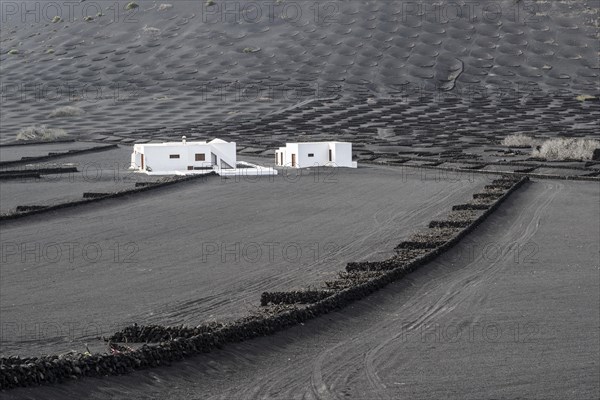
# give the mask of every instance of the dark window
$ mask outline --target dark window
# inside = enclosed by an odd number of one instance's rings
[[[168,157],[171,159],[179,159],[180,157],[180,155],[178,154],[172,154]]]
[[[203,153],[196,153],[195,156],[195,161],[205,161],[205,154]]]
[[[308,153],[308,157],[314,157],[314,153]]]
[[[188,166],[187,169],[190,170],[194,170],[194,167],[192,166]]]

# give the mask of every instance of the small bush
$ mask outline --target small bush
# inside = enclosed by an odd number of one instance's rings
[[[209,7],[215,5],[215,1],[213,0],[207,0],[205,4],[205,5]]]
[[[66,131],[62,129],[48,128],[45,124],[40,126],[34,126],[21,129],[18,133],[16,139],[19,140],[55,140],[55,139],[67,136]]]
[[[172,4],[164,3],[162,4],[160,4],[158,8],[158,11],[165,11],[172,8],[173,6]]]
[[[577,139],[557,138],[545,141],[532,152],[532,157],[542,158],[549,160],[591,160],[595,149],[600,149],[600,141],[589,139]]]
[[[136,3],[132,1],[133,2],[128,3],[125,8],[127,10],[133,10],[139,8],[139,5]]]
[[[54,54],[55,52],[55,50],[51,48],[47,50],[46,53],[49,54]]]
[[[59,117],[68,117],[82,115],[84,112],[81,108],[69,106],[63,106],[65,107],[60,107],[51,112],[49,116],[52,118]]]
[[[86,16],[84,19],[84,21],[89,22],[94,20],[95,19],[91,16]]]
[[[504,138],[501,143],[503,146],[514,147],[532,147],[538,144],[539,142],[538,140],[530,136],[525,135],[521,134],[514,134],[516,135],[511,135]]]
[[[62,18],[59,16],[55,16],[54,18],[53,16],[52,22],[54,23],[58,23],[62,21]]]
[[[16,55],[20,53],[19,52],[17,49],[10,49],[12,50],[8,51],[8,54],[12,55]]]

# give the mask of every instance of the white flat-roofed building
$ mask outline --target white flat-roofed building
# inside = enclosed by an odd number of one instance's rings
[[[236,148],[236,143],[217,139],[207,142],[188,142],[184,135],[181,142],[150,143],[140,144],[134,144],[131,156],[131,170],[152,175],[185,175],[206,174],[214,172],[223,176],[250,176],[277,175],[276,169],[247,162],[237,161]]]
[[[167,175],[179,172],[200,173],[208,171],[224,169],[235,169],[237,164],[236,157],[236,143],[215,139],[209,142],[188,142],[184,136],[181,142],[150,143],[144,144],[135,144],[131,158],[131,169],[158,175],[162,174]]]
[[[280,147],[276,152],[276,165],[280,166],[296,168],[305,168],[319,166],[357,168],[357,162],[352,160],[352,143],[346,142],[339,142],[318,142],[286,143],[286,147]]]

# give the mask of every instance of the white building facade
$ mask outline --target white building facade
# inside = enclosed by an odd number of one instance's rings
[[[304,143],[286,143],[286,147],[280,147],[275,153],[277,166],[296,168],[304,168],[320,166],[357,168],[357,162],[352,161],[352,143],[346,142],[308,142]]]
[[[220,139],[215,139],[209,142],[187,142],[184,136],[181,142],[152,143],[144,144],[135,144],[131,156],[131,165],[130,169],[154,175],[168,175],[186,173],[205,173],[214,170],[221,170],[236,169],[237,164],[236,153],[236,142],[226,142]]]

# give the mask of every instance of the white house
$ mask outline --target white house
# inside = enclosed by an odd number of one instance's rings
[[[131,169],[155,175],[181,174],[182,172],[193,173],[205,173],[213,170],[236,169],[236,142],[226,142],[220,139],[215,139],[209,142],[187,142],[184,135],[181,142],[135,144],[131,158]]]
[[[209,142],[187,142],[185,135],[181,142],[175,142],[140,144],[135,144],[131,156],[131,164],[130,169],[152,175],[182,175],[205,174],[215,171],[218,175],[227,176],[252,176],[277,175],[276,169],[236,160],[236,143],[215,139]]]
[[[357,168],[357,162],[352,161],[352,143],[346,142],[305,142],[303,143],[286,143],[286,147],[280,147],[276,152],[276,165],[297,168],[304,168],[318,166],[341,167]]]

